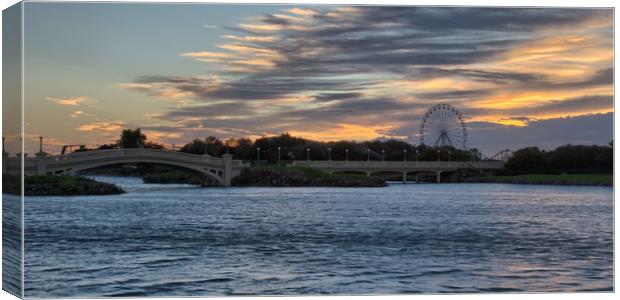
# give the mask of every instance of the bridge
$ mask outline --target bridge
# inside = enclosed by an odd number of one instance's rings
[[[436,182],[441,182],[441,174],[447,172],[453,172],[461,170],[472,170],[490,173],[503,169],[505,162],[501,161],[472,161],[468,162],[452,161],[330,161],[315,161],[308,160],[304,161],[293,161],[290,166],[304,167],[308,167],[321,170],[330,173],[362,173],[369,176],[374,174],[389,173],[395,173],[402,174],[402,180],[405,184],[408,174],[433,173],[436,177]]]
[[[174,151],[138,148],[126,149],[92,150],[60,155],[50,155],[42,151],[37,152],[34,157],[24,157],[24,175],[47,175],[74,174],[80,171],[108,165],[135,163],[149,163],[167,165],[178,167],[195,172],[206,180],[211,180],[219,185],[230,186],[232,178],[240,174],[242,169],[250,166],[240,160],[233,160],[231,154],[225,154],[220,158],[207,155],[197,155]],[[395,173],[402,174],[402,180],[406,183],[408,174],[430,173],[436,175],[436,182],[441,182],[442,173],[464,170],[471,170],[490,173],[504,168],[504,161],[472,161],[468,162],[450,161],[318,161],[305,160],[307,161],[292,161],[289,165],[295,167],[308,167],[321,170],[330,173],[362,173],[370,176],[383,173]],[[3,174],[21,174],[21,155],[11,156],[3,151]]]
[[[116,149],[84,151],[61,155],[49,155],[41,151],[35,154],[35,157],[24,157],[24,175],[47,175],[74,174],[80,171],[108,165],[134,163],[149,163],[166,165],[178,167],[192,171],[200,175],[205,180],[212,180],[219,185],[230,186],[232,178],[240,174],[241,169],[249,166],[239,160],[233,160],[231,154],[225,154],[220,158],[204,155],[197,155],[174,151],[138,148],[130,149]],[[20,174],[21,164],[20,155],[10,156],[4,151],[3,156],[3,173],[14,174]]]

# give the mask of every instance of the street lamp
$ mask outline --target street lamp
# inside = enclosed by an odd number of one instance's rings
[[[257,147],[257,167],[260,167],[260,147]]]
[[[371,149],[367,148],[367,161],[370,161],[370,150]]]
[[[348,155],[349,149],[345,149],[345,161],[348,161]]]
[[[385,161],[385,150],[382,150],[382,161]]]
[[[281,159],[281,147],[279,146],[277,147],[278,153],[278,167],[281,163],[280,164]]]
[[[448,153],[448,161],[451,161],[451,150],[449,150]]]
[[[404,156],[403,157],[403,161],[404,161],[408,160],[406,159],[407,153],[407,149],[404,149],[403,152]]]
[[[331,161],[331,152],[332,148],[330,146],[328,149],[328,161]]]
[[[437,153],[437,161],[440,161],[440,151],[438,148]]]
[[[310,148],[308,148],[306,149],[307,155],[307,160],[309,163],[310,159]]]

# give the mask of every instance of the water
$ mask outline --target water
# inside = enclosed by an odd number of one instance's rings
[[[235,295],[361,294],[492,292],[609,291],[613,289],[613,199],[612,188],[489,184],[394,184],[386,188],[199,188],[182,185],[146,185],[136,178],[98,177],[103,181],[115,182],[127,190],[128,194],[113,196],[56,197],[31,197],[26,199],[26,233],[25,292],[27,297]]]

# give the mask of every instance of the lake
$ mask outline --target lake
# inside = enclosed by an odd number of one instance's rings
[[[442,293],[496,292],[613,291],[613,188],[605,187],[514,185],[506,184],[393,184],[384,188],[200,188],[184,185],[143,184],[140,178],[95,177],[121,186],[129,193],[112,196],[56,197],[27,197],[26,203],[25,229],[26,233],[25,292],[27,297],[165,296]]]

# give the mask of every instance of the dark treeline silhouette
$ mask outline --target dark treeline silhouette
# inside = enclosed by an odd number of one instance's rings
[[[160,149],[165,149],[164,145],[153,142],[147,141],[147,136],[141,132],[141,128],[135,129],[123,129],[119,138],[115,143],[99,145],[97,148],[93,149],[87,148],[83,146],[73,152],[79,152],[93,150],[122,149],[137,148]]]
[[[418,146],[399,140],[379,140],[359,142],[353,141],[340,141],[322,142],[291,136],[288,132],[278,136],[264,137],[253,140],[247,138],[220,140],[215,137],[211,136],[204,140],[197,139],[183,146],[179,151],[195,154],[208,154],[214,156],[220,156],[228,151],[235,159],[252,160],[258,160],[260,151],[260,160],[273,161],[278,161],[278,152],[281,161],[298,160],[326,160],[330,158],[334,160],[372,160],[401,161],[405,159],[409,161],[419,160],[424,161],[438,160],[438,155],[440,160],[468,161],[474,159],[478,159],[479,155],[477,149],[467,150],[462,150],[451,147],[434,148],[423,145]]]
[[[530,147],[521,149],[514,152],[511,158],[507,161],[505,173],[511,175],[540,173],[538,174],[583,173],[613,173],[613,142],[608,145],[603,146],[595,145],[564,145],[550,151],[542,150],[536,147]]]

